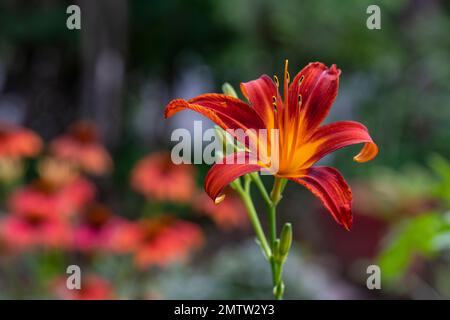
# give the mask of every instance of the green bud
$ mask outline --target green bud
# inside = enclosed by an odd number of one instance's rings
[[[222,90],[224,94],[232,97],[236,98],[238,97],[236,92],[232,86],[228,83],[224,83],[222,86]]]
[[[223,144],[226,138],[225,136],[226,132],[220,127],[216,125],[214,126],[215,134],[219,142]]]
[[[286,223],[283,227],[281,232],[280,239],[280,247],[279,252],[282,257],[286,257],[291,247],[292,241],[292,226],[290,223]]]
[[[234,152],[238,151],[242,151],[246,149],[245,148],[240,142],[236,141],[235,140],[232,135],[227,132],[220,127],[216,125],[215,124],[214,130],[215,128],[215,134],[220,144],[221,143],[222,144],[222,148],[223,152],[218,155],[222,156],[227,155]]]
[[[285,286],[283,282],[280,282],[280,283],[273,287],[273,293],[277,300],[282,299],[283,293],[284,295]]]

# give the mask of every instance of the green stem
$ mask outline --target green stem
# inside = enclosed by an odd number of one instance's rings
[[[272,250],[276,249],[274,248],[276,237],[276,206],[272,201],[268,193],[267,192],[265,187],[260,177],[257,173],[252,173],[250,176],[255,183],[263,198],[266,203],[269,210],[268,212],[269,216],[269,224],[270,228],[269,233]]]
[[[268,209],[269,217],[269,232],[272,249],[273,250],[275,250],[275,244],[277,237],[276,218],[276,204],[272,203],[271,204]]]
[[[241,183],[236,181],[232,184],[234,189],[237,191],[243,201],[248,213],[251,222],[262,250],[265,256],[270,263],[272,273],[273,289],[274,297],[278,300],[282,299],[284,292],[284,284],[282,278],[282,273],[285,257],[279,251],[280,241],[277,237],[276,212],[277,205],[281,198],[281,194],[286,184],[286,180],[281,178],[275,178],[273,188],[269,196],[258,174],[253,173],[244,177],[244,188]],[[262,196],[267,206],[268,212],[268,219],[270,242],[270,246],[263,230],[252,200],[250,192],[250,186],[252,181],[254,182]]]
[[[270,206],[272,205],[272,201],[268,193],[267,192],[265,187],[258,173],[251,173],[250,175],[252,179],[255,183],[263,198],[267,205]]]
[[[274,184],[270,195],[272,201],[276,206],[281,199],[281,193],[283,188],[283,184],[285,186],[284,179],[282,178],[275,177]]]
[[[243,201],[248,213],[251,222],[255,232],[258,240],[266,258],[269,259],[272,255],[272,253],[261,225],[259,218],[257,214],[252,200],[250,194],[250,186],[246,181],[246,186],[245,191],[239,184],[236,188],[236,190],[240,196]]]
[[[284,292],[284,285],[282,279],[282,271],[284,262],[283,258],[281,258],[277,248],[276,247],[277,238],[276,215],[276,211],[277,205],[281,199],[281,194],[286,184],[284,179],[276,177],[274,183],[270,196],[271,200],[271,204],[268,208],[269,214],[269,225],[273,256],[271,258],[272,273],[273,277],[274,295],[277,300],[281,300],[283,296]]]

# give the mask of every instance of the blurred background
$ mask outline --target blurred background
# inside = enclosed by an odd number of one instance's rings
[[[286,265],[285,279],[287,299],[450,299],[450,1],[440,0],[359,1],[191,0],[95,0],[65,1],[57,0],[2,0],[0,4],[0,299],[26,298],[97,299],[271,299],[270,271],[255,242],[241,202],[231,193],[223,203],[215,207],[202,190],[202,182],[208,166],[173,166],[169,160],[170,134],[175,127],[193,128],[193,121],[203,118],[187,111],[163,121],[163,108],[173,97],[189,98],[204,92],[219,92],[225,80],[238,89],[240,82],[257,78],[263,73],[280,75],[285,58],[289,58],[291,75],[313,60],[336,65],[342,70],[339,95],[326,121],[355,120],[364,123],[381,149],[375,161],[361,165],[351,161],[359,146],[339,151],[321,162],[339,168],[354,191],[354,223],[351,233],[338,226],[311,193],[297,185],[289,184],[279,208],[279,222],[293,222],[295,243]],[[67,266],[79,265],[82,273],[82,290],[66,290]],[[381,266],[381,291],[366,288],[367,267],[373,264]],[[68,30],[66,7],[76,3],[81,9],[81,30]],[[368,30],[366,7],[377,3],[381,10],[381,30]],[[255,195],[258,208],[263,209],[263,201]]]

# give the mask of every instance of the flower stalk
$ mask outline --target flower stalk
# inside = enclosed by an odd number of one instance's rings
[[[238,192],[246,207],[260,246],[271,266],[273,279],[273,290],[275,298],[282,299],[284,292],[282,272],[292,241],[292,228],[290,224],[284,224],[279,239],[277,235],[276,209],[288,180],[305,187],[319,198],[336,222],[347,230],[351,228],[353,219],[351,210],[352,192],[342,175],[335,168],[324,166],[313,166],[323,157],[337,150],[353,144],[364,144],[361,150],[353,159],[357,162],[366,162],[371,160],[378,154],[378,147],[363,124],[352,121],[340,121],[322,125],[337,95],[341,70],[335,65],[328,67],[318,61],[307,65],[291,79],[286,59],[284,71],[283,91],[280,95],[280,82],[266,75],[252,81],[241,83],[240,87],[246,101],[238,99],[236,91],[228,83],[223,86],[224,94],[209,93],[200,95],[189,100],[173,99],[165,108],[164,116],[168,118],[181,111],[190,109],[203,115],[213,121],[224,131],[219,137],[225,138],[229,132],[240,144],[235,145],[234,149],[219,156],[225,156],[225,161],[215,164],[209,171],[205,178],[205,191],[216,204],[224,199],[223,189],[230,184]],[[268,221],[269,242],[266,238],[250,194],[251,182],[255,184],[266,204]],[[259,176],[261,170],[272,173],[275,177],[272,192],[268,194]],[[274,162],[267,163],[264,157],[257,151],[275,145],[280,142],[278,152],[271,153]],[[281,140],[265,134],[253,134],[262,129],[273,133],[275,129],[282,133]],[[239,156],[246,158],[255,157],[257,163],[237,163],[232,160]],[[272,172],[271,163],[278,163],[277,172]],[[248,135],[237,135],[236,130],[253,133]]]
[[[243,187],[239,178],[230,185],[236,190],[243,202],[247,210],[248,215],[256,235],[257,241],[260,246],[264,256],[270,264],[272,272],[273,290],[274,297],[278,300],[282,299],[284,292],[284,284],[282,278],[283,267],[290,249],[292,241],[292,231],[291,224],[285,224],[281,233],[280,238],[277,237],[276,218],[276,207],[282,194],[278,194],[276,203],[269,195],[258,174],[253,173],[244,176],[244,185]],[[269,236],[270,244],[266,237],[252,199],[250,189],[252,181],[254,182],[266,203],[268,214]],[[274,185],[275,189],[275,194],[281,190],[281,183],[276,181]]]

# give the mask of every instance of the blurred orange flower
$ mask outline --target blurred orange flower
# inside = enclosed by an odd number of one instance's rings
[[[200,227],[192,223],[165,216],[162,217],[146,219],[139,222],[140,241],[137,246],[135,257],[135,263],[140,268],[146,268],[150,266],[155,265],[162,267],[166,266],[172,263],[186,260],[190,252],[202,246],[203,240],[203,235]]]
[[[81,284],[81,288],[71,290],[67,288],[66,282],[66,278],[62,277],[54,281],[53,287],[53,291],[57,298],[67,300],[109,300],[115,298],[114,290],[113,286],[108,281],[103,278],[92,274],[82,277]]]
[[[37,169],[39,176],[43,179],[56,187],[65,185],[73,181],[80,176],[78,171],[75,166],[68,162],[54,157],[45,157],[38,162]]]
[[[55,185],[48,181],[43,179],[39,179],[35,181],[30,185],[18,190],[11,195],[9,203],[11,211],[17,213],[37,212],[41,215],[52,215],[62,217],[60,218],[71,216],[82,208],[81,207],[93,199],[95,195],[95,187],[87,179],[79,178],[62,186]]]
[[[230,192],[226,192],[227,199],[215,205],[210,199],[206,193],[202,192],[196,198],[194,207],[198,212],[207,216],[213,220],[217,226],[224,230],[236,229],[243,229],[249,226],[249,221],[247,217],[246,209],[241,200],[234,194]]]
[[[150,155],[140,160],[136,165],[132,172],[131,179],[131,184],[134,190],[141,193],[147,197],[151,198],[158,201],[169,201],[186,203],[191,201],[196,191],[196,186],[194,176],[194,167],[185,164],[177,165],[172,163],[169,153],[163,152],[158,152]]]
[[[50,146],[51,153],[55,156],[70,162],[77,166],[81,169],[88,173],[96,175],[102,175],[108,173],[112,168],[112,159],[109,153],[101,143],[96,129],[94,124],[86,121],[80,121],[71,126],[67,133],[55,139]]]
[[[136,245],[139,234],[137,225],[122,218],[114,214],[110,209],[103,205],[98,203],[92,203],[86,207],[80,216],[82,222],[74,229],[74,247],[79,250],[84,251],[109,251],[117,253],[123,253],[130,252]]]
[[[0,157],[13,157],[17,158],[24,157],[32,157],[37,155],[41,151],[42,147],[42,140],[37,134],[32,131],[28,129],[24,128],[1,122],[0,123]]]

